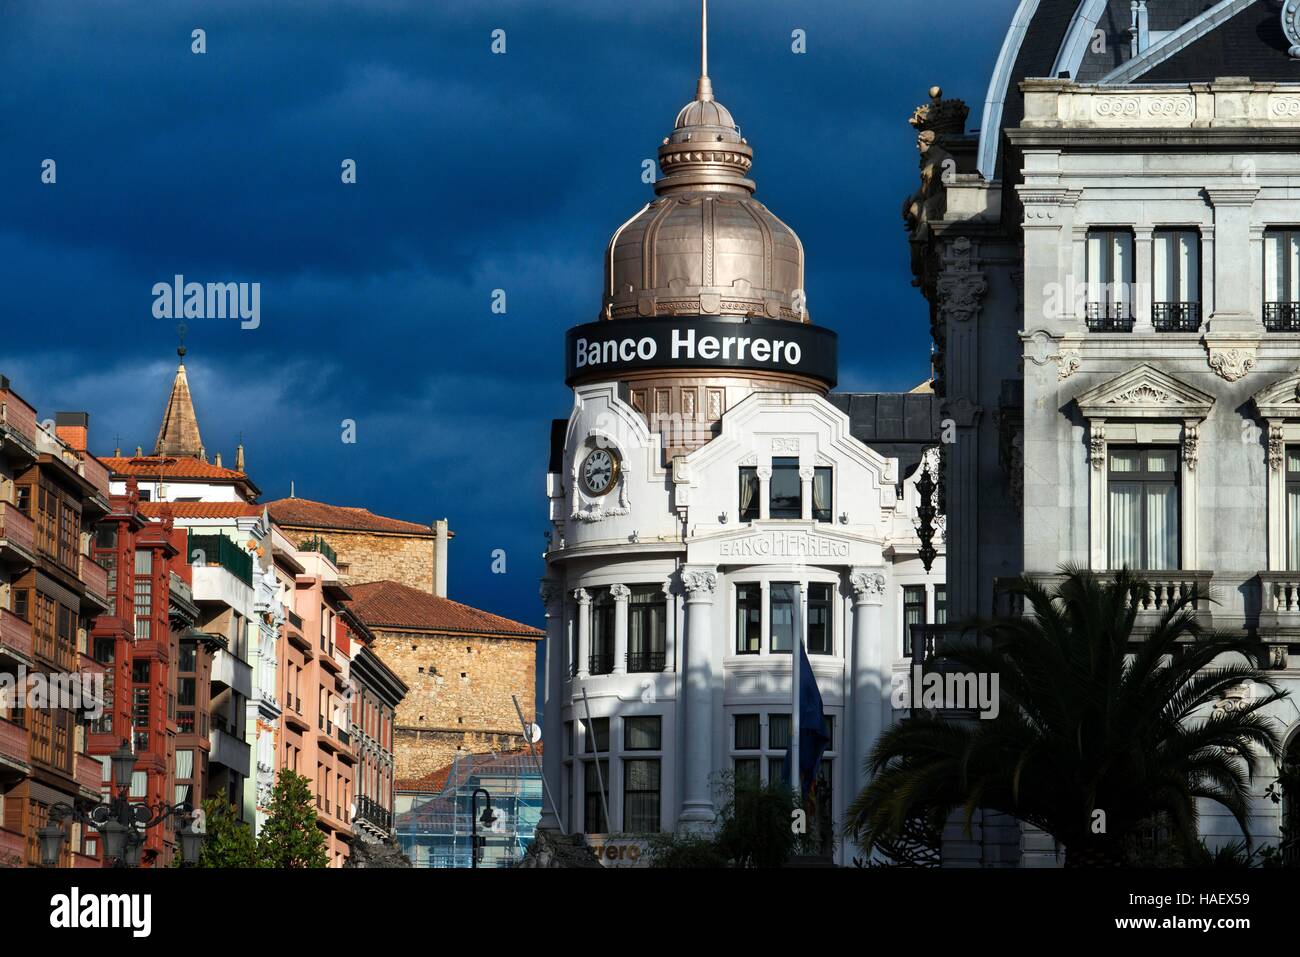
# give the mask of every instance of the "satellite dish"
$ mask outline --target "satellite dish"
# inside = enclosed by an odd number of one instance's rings
[[[528,743],[537,743],[541,741],[542,737],[542,729],[537,723],[531,723],[527,729],[527,739]]]

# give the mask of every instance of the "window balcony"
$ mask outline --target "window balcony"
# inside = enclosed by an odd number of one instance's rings
[[[1134,325],[1134,319],[1131,306],[1127,303],[1105,302],[1091,302],[1086,304],[1085,318],[1088,330],[1092,332],[1132,332]]]
[[[8,658],[17,663],[30,665],[33,653],[32,629],[29,623],[14,613],[6,609],[0,609],[0,660]]]
[[[1300,302],[1276,301],[1271,301],[1264,304],[1264,324],[1267,331],[1272,332],[1300,332]]]
[[[656,673],[664,671],[666,663],[666,653],[662,651],[655,652],[628,652],[627,657],[627,665],[629,673]]]
[[[108,574],[106,569],[89,557],[83,555],[80,559],[80,565],[79,576],[85,585],[86,591],[85,597],[88,608],[97,606],[103,611],[109,610],[113,605],[108,593]]]
[[[103,765],[98,758],[83,754],[76,754],[75,779],[84,796],[97,801],[101,798],[104,770]]]
[[[589,674],[594,675],[603,675],[612,673],[614,664],[614,656],[611,652],[607,654],[592,654],[589,658]]]
[[[33,460],[37,457],[36,440],[37,422],[35,410],[17,395],[11,391],[8,379],[0,375],[0,449],[17,454],[24,459]]]
[[[1152,321],[1156,332],[1197,332],[1201,328],[1200,302],[1155,302],[1152,306]]]
[[[30,738],[28,729],[9,720],[0,718],[0,777],[7,771],[16,771],[24,775],[30,770]]]
[[[12,504],[5,502],[0,504],[0,561],[15,567],[29,566],[36,563],[36,550],[34,542],[34,524],[32,519]]]

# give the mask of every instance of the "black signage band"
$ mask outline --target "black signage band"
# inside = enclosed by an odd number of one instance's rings
[[[764,319],[733,320],[695,317],[599,321],[574,327],[566,333],[566,383],[572,385],[577,379],[653,369],[701,368],[775,371],[805,376],[833,387],[837,380],[837,335],[829,329],[787,321]]]

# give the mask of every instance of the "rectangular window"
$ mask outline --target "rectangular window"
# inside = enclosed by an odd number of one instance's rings
[[[630,833],[651,833],[660,831],[660,759],[635,759],[624,761],[624,831]]]
[[[734,779],[737,786],[749,786],[756,787],[761,784],[761,758],[736,758],[733,763],[734,769]]]
[[[29,601],[29,591],[26,589],[15,589],[12,593],[12,598],[13,612],[17,617],[30,622]]]
[[[1153,246],[1153,325],[1158,332],[1197,331],[1200,326],[1200,239],[1198,231],[1187,229],[1161,229],[1155,231]]]
[[[629,602],[628,617],[628,671],[633,673],[646,672],[663,672],[666,662],[666,626],[667,604],[663,590],[659,585],[632,586]]]
[[[750,466],[741,466],[739,470],[739,521],[746,522],[757,520],[760,516],[760,503],[759,499],[760,485],[756,467]]]
[[[759,750],[761,746],[761,729],[760,716],[756,714],[740,714],[735,716],[735,750]]]
[[[624,718],[624,750],[629,751],[647,750],[652,751],[661,750],[661,727],[662,719],[658,716],[638,716]]]
[[[584,719],[583,723],[587,731],[585,745],[586,753],[609,753],[610,718],[592,718],[590,724]]]
[[[784,752],[790,747],[792,728],[791,714],[786,713],[768,713],[768,749]]]
[[[615,614],[614,600],[608,588],[596,590],[591,607],[591,617],[589,673],[593,675],[609,674],[613,671]]]
[[[942,625],[947,623],[946,591],[946,584],[940,584],[935,586],[934,597],[934,623],[938,625]]]
[[[135,626],[134,631],[137,640],[149,640],[151,636],[152,618],[152,552],[147,550],[138,550],[135,554],[134,603]]]
[[[584,761],[584,833],[604,834],[609,832],[604,811],[605,801],[604,790],[608,785],[608,777],[609,769],[607,760],[600,760],[598,772],[596,761]]]
[[[924,585],[909,585],[903,587],[903,657],[910,656],[912,644],[912,626],[926,624],[926,594]]]
[[[1179,568],[1179,521],[1178,450],[1174,448],[1112,448],[1108,450],[1109,470],[1108,489],[1109,563],[1113,569],[1166,570]]]
[[[833,586],[826,583],[811,583],[808,587],[808,630],[807,649],[809,654],[833,655]]]
[[[769,517],[773,519],[798,519],[802,517],[801,481],[799,474],[799,459],[790,457],[772,458],[772,474],[769,487]]]
[[[1268,229],[1265,234],[1264,276],[1265,302],[1264,324],[1268,331],[1300,331],[1300,229]]]
[[[1132,300],[1134,280],[1134,238],[1130,229],[1090,229],[1087,238],[1087,323],[1089,330],[1097,332],[1127,332],[1132,330],[1133,324]]]
[[[799,599],[796,585],[792,583],[773,583],[770,587],[769,617],[771,630],[769,650],[773,653],[792,653],[795,639],[794,627],[795,621],[795,604]]]
[[[737,654],[758,654],[761,649],[761,586],[756,583],[737,585],[736,592],[737,597],[736,622]]]
[[[1287,538],[1288,570],[1300,570],[1300,447],[1288,447],[1286,455],[1287,468],[1286,479],[1287,511]]]
[[[815,521],[823,523],[832,523],[833,516],[832,474],[833,470],[829,467],[816,467],[814,471],[812,490],[813,496],[813,517]]]

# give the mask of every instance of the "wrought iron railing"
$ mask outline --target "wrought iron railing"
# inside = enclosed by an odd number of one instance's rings
[[[1155,302],[1152,306],[1152,320],[1155,330],[1159,332],[1194,332],[1199,330],[1201,322],[1199,302]]]
[[[1300,302],[1273,301],[1264,303],[1264,324],[1267,331],[1274,332],[1300,332]]]
[[[647,652],[628,652],[627,657],[627,665],[629,673],[662,672],[666,664],[666,653],[662,651],[649,651]]]
[[[321,536],[314,536],[301,543],[300,548],[301,551],[314,551],[324,556],[333,564],[337,567],[338,561],[336,552]]]
[[[252,557],[229,538],[224,535],[197,535],[191,533],[188,538],[187,547],[187,557],[197,568],[206,565],[218,565],[224,568],[245,584],[252,586]]]
[[[606,654],[591,654],[589,658],[589,674],[596,675],[600,675],[612,673],[614,664],[614,656],[611,652]]]
[[[357,807],[356,820],[370,823],[386,832],[392,830],[392,812],[370,797],[361,796],[357,797]]]
[[[1088,302],[1086,306],[1086,324],[1090,332],[1131,332],[1135,323],[1131,305],[1120,302]]]

